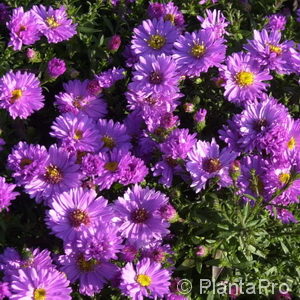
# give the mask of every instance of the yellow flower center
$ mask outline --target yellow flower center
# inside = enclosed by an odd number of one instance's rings
[[[165,45],[166,41],[165,37],[164,37],[160,35],[151,35],[148,41],[148,45],[154,49],[157,50],[159,50]]]
[[[104,146],[110,149],[114,148],[116,145],[116,144],[113,138],[109,136],[106,135],[101,138],[103,139],[101,139],[104,144]]]
[[[72,137],[76,140],[78,140],[82,139],[83,135],[83,131],[79,130],[76,130],[74,134],[74,137]]]
[[[174,25],[175,20],[175,16],[172,14],[167,14],[164,16],[164,20],[167,21],[169,21],[173,23]]]
[[[63,177],[61,172],[59,168],[57,166],[51,165],[46,168],[46,170],[45,177],[48,182],[53,184],[57,184],[62,181]]]
[[[21,89],[16,89],[12,91],[11,94],[10,103],[12,103],[12,104],[16,102],[16,101],[22,97],[22,93],[23,94]]]
[[[49,27],[54,28],[56,28],[60,25],[53,16],[52,17],[48,17],[46,20],[47,23]]]
[[[46,298],[46,290],[42,288],[37,288],[39,289],[35,289],[33,295],[33,299],[36,300],[45,300]]]
[[[286,184],[289,182],[290,178],[290,174],[288,173],[282,173],[279,175],[279,179],[281,183]]]
[[[105,164],[104,167],[105,169],[111,171],[111,172],[115,172],[118,168],[118,162],[109,162]]]
[[[253,84],[254,80],[254,74],[252,72],[242,71],[236,74],[236,79],[237,83],[241,86],[248,86],[252,84]]]
[[[272,45],[274,44],[269,44],[269,48],[271,52],[278,54],[281,54],[282,52],[282,48],[280,46]]]
[[[136,282],[138,282],[141,286],[146,287],[150,285],[151,285],[152,280],[150,276],[142,274],[138,274],[140,275],[137,275]]]
[[[206,50],[205,46],[203,44],[199,45],[201,44],[196,44],[192,47],[191,52],[191,53],[194,57],[198,58],[202,57]]]
[[[296,141],[294,137],[290,137],[292,138],[289,140],[287,145],[289,150],[293,150],[294,149],[296,145]]]
[[[80,255],[77,260],[77,265],[80,270],[81,271],[86,272],[90,272],[94,270],[97,265],[99,265],[100,262],[95,259],[85,260],[84,256],[82,255]]]

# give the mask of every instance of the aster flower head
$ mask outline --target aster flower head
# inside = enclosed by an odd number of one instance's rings
[[[130,136],[127,135],[126,127],[122,124],[118,122],[113,122],[113,120],[110,120],[100,119],[97,124],[98,131],[100,136],[99,140],[103,143],[103,145],[101,149],[102,152],[112,151],[114,149],[121,149],[126,151],[130,149],[131,147],[130,140]]]
[[[96,226],[90,228],[82,235],[76,240],[76,247],[79,251],[84,252],[85,259],[90,260],[94,259],[99,260],[103,260],[118,259],[117,255],[123,248],[122,244],[123,240],[119,233],[119,229],[114,225],[109,223],[99,222]]]
[[[152,55],[142,56],[139,59],[139,63],[135,64],[135,68],[133,80],[129,85],[129,89],[135,92],[143,92],[145,95],[158,94],[165,96],[171,95],[178,92],[178,86],[179,76],[176,70],[176,65],[174,60],[169,56],[163,54],[156,57]]]
[[[14,275],[12,278],[11,289],[12,294],[10,299],[24,299],[28,298],[35,299],[47,299],[45,298],[61,300],[66,299],[71,299],[70,295],[72,290],[69,286],[69,282],[64,274],[56,270],[54,267],[45,269],[39,268],[31,268],[33,267],[19,270],[18,275]]]
[[[129,153],[127,153],[121,160],[119,164],[120,173],[119,176],[119,180],[121,184],[126,185],[130,184],[134,184],[142,182],[148,173],[148,169],[145,164],[143,160],[134,156]]]
[[[25,185],[25,191],[33,198],[38,202],[40,202],[43,200],[48,201],[50,197],[63,192],[71,188],[76,187],[80,185],[80,181],[81,175],[79,172],[79,165],[75,164],[76,159],[74,155],[70,155],[63,149],[59,148],[58,149],[56,145],[52,145],[48,150],[49,155],[42,172],[38,175],[33,178],[29,183]]]
[[[52,131],[50,133],[51,136],[58,138],[61,142],[62,147],[67,146],[68,148],[72,147],[75,150],[84,151],[88,151],[93,152],[99,149],[103,144],[101,141],[100,136],[97,129],[95,121],[84,114],[79,114],[75,115],[71,113],[66,113],[56,118],[51,127]]]
[[[47,69],[48,73],[50,77],[55,78],[56,78],[64,73],[65,73],[66,69],[66,65],[64,61],[58,58],[53,58],[48,62]]]
[[[281,35],[280,31],[272,31],[269,33],[265,28],[261,31],[254,30],[254,40],[248,40],[248,43],[244,47],[260,64],[266,66],[267,69],[273,70],[281,74],[286,74],[290,73],[289,67],[288,62],[289,64],[287,53],[289,49],[294,46],[294,42],[288,41],[281,42]]]
[[[250,54],[239,53],[235,53],[230,56],[227,59],[226,65],[222,68],[224,72],[225,84],[224,83],[225,91],[224,95],[228,98],[228,100],[238,104],[242,104],[245,102],[252,101],[259,97],[267,88],[270,85],[264,82],[264,81],[273,79],[269,73],[268,69],[261,69],[260,65],[257,61],[252,58]]]
[[[188,154],[188,161],[186,165],[187,170],[191,175],[193,182],[191,186],[195,188],[197,193],[203,189],[209,179],[217,177],[219,178],[218,184],[221,186],[226,186],[230,184],[230,181],[228,173],[228,167],[232,161],[236,158],[237,154],[225,148],[221,151],[219,150],[219,146],[213,138],[211,143],[202,141],[198,141],[191,151]]]
[[[282,152],[281,151],[284,147],[287,140],[288,130],[290,122],[290,117],[285,107],[277,102],[274,98],[268,98],[262,102],[257,102],[252,105],[247,105],[243,112],[238,116],[236,116],[235,121],[239,136],[238,143],[241,149],[246,152],[256,149],[259,151],[265,151],[265,153],[275,155]]]
[[[138,249],[135,245],[127,244],[125,244],[120,254],[121,259],[125,261],[126,262],[132,262],[136,257],[138,253]]]
[[[113,86],[117,81],[124,79],[125,76],[124,75],[125,70],[122,68],[117,68],[113,67],[113,68],[99,74],[100,75],[95,76],[95,78],[98,82],[100,88],[109,88]]]
[[[69,19],[67,15],[66,9],[63,5],[58,9],[54,9],[51,7],[46,7],[42,5],[37,6],[35,5],[31,10],[36,17],[36,21],[39,27],[40,32],[45,35],[49,43],[57,43],[62,41],[67,40],[74,36],[76,33],[76,24],[73,24],[71,19]]]
[[[268,22],[265,27],[266,29],[270,31],[277,30],[281,31],[285,29],[286,21],[286,16],[285,16],[281,14],[274,14],[268,17]]]
[[[8,45],[12,47],[16,51],[21,49],[23,45],[31,45],[41,38],[40,37],[39,27],[36,20],[35,15],[31,11],[25,12],[24,11],[23,7],[18,7],[13,10],[11,19],[7,23],[7,27],[10,32],[10,41]]]
[[[106,222],[110,220],[110,211],[107,207],[107,201],[101,195],[99,198],[94,190],[85,190],[81,188],[75,188],[60,194],[52,198],[50,205],[51,209],[47,212],[46,223],[51,230],[53,234],[62,239],[66,242],[73,241],[90,228],[92,228],[97,225],[97,222],[101,221]]]
[[[116,277],[118,272],[118,268],[113,264],[103,259],[99,260],[95,258],[89,259],[85,257],[85,253],[72,248],[67,250],[67,254],[59,257],[59,262],[61,266],[61,270],[66,274],[68,279],[73,283],[79,280],[79,292],[85,295],[92,296],[97,293],[99,293],[105,284],[110,280]]]
[[[90,93],[89,88],[89,81],[87,80],[82,81],[78,80],[73,80],[63,84],[64,91],[55,96],[57,105],[61,113],[70,112],[76,114],[81,112],[96,120],[105,116],[107,112],[106,104],[99,94],[95,95],[94,93]]]
[[[147,243],[151,240],[159,240],[170,231],[166,228],[170,225],[163,219],[162,219],[158,211],[160,207],[168,202],[168,198],[163,194],[152,189],[146,188],[144,189],[137,185],[132,188],[127,190],[123,197],[119,197],[117,201],[114,203],[113,208],[114,213],[119,219],[117,224],[123,237],[128,239],[130,242],[135,243],[139,246]]]
[[[189,134],[189,133],[188,129],[178,129],[173,130],[171,133],[164,142],[160,144],[160,149],[162,152],[164,156],[169,157],[176,160],[177,159],[185,159],[188,153],[192,148],[196,142],[196,134]]]
[[[35,111],[40,110],[44,105],[44,96],[42,95],[42,91],[39,79],[32,73],[17,71],[18,72],[10,71],[0,79],[0,107],[8,110],[10,114],[14,119],[18,117],[24,119],[31,115]]]
[[[87,176],[96,176],[101,173],[102,170],[104,166],[104,162],[98,154],[94,154],[88,153],[82,158],[81,167],[83,173]]]
[[[221,37],[225,34],[227,34],[226,28],[229,24],[226,19],[225,17],[220,10],[215,10],[217,9],[211,10],[207,9],[205,12],[205,18],[198,16],[197,18],[201,23],[201,28],[204,29],[210,29],[212,30],[215,37],[217,39]]]
[[[132,299],[141,300],[145,297],[157,297],[161,298],[169,292],[170,278],[170,273],[167,269],[162,269],[161,264],[155,262],[151,262],[150,258],[145,258],[140,261],[135,266],[131,263],[127,263],[123,269],[122,268],[121,283],[120,287],[123,294],[131,297]]]
[[[226,47],[224,44],[224,39],[222,38],[215,39],[212,29],[203,29],[198,31],[190,33],[186,32],[185,34],[180,36],[174,45],[175,49],[173,52],[173,57],[177,64],[177,68],[180,75],[184,75],[192,77],[198,76],[203,72],[207,72],[209,68],[215,66],[219,66],[221,62],[225,59],[225,55]]]
[[[118,50],[121,44],[121,39],[120,35],[113,35],[109,40],[107,46],[110,51],[114,51],[113,52]]]
[[[19,194],[18,192],[14,192],[16,185],[12,184],[6,182],[5,178],[0,176],[0,192],[1,196],[0,205],[0,212],[4,210],[4,209],[8,210],[8,208],[10,205],[12,200],[14,200]]]
[[[161,18],[157,19],[149,20],[144,20],[141,25],[134,29],[134,33],[133,38],[131,44],[131,48],[134,53],[138,55],[158,55],[163,54],[170,55],[172,52],[173,45],[176,40],[178,36],[178,32],[176,28],[172,24],[170,21],[165,21]]]
[[[47,150],[44,146],[29,144],[25,142],[20,142],[16,145],[15,145],[11,153],[8,157],[8,168],[13,171],[13,176],[19,185],[28,183],[34,177],[38,175],[42,172],[46,162],[48,158],[48,154]]]

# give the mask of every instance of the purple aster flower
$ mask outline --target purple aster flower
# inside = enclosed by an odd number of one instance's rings
[[[272,31],[277,30],[281,31],[285,29],[286,21],[286,16],[279,14],[274,14],[270,16],[268,16],[268,22],[265,27],[268,30]]]
[[[228,98],[228,100],[238,104],[241,104],[245,102],[254,100],[262,94],[266,89],[270,85],[262,81],[270,80],[273,78],[269,73],[269,69],[261,69],[261,67],[257,60],[252,59],[250,54],[239,53],[235,53],[227,58],[226,66],[222,68],[224,72],[223,74],[225,79],[225,91],[224,95]]]
[[[68,19],[66,9],[63,5],[58,9],[54,9],[51,7],[46,7],[42,5],[36,6],[36,5],[32,7],[32,11],[36,17],[36,21],[39,26],[39,29],[42,34],[46,36],[49,43],[57,43],[62,41],[67,40],[74,36],[76,33],[76,24],[73,24],[71,19]]]
[[[299,75],[300,73],[300,45],[299,43],[297,48],[289,48],[289,51],[287,55],[287,60],[289,63],[289,69],[293,72]]]
[[[120,173],[119,178],[120,183],[124,185],[133,184],[139,183],[142,182],[148,173],[148,169],[145,165],[144,161],[134,156],[129,153],[127,153],[122,159],[119,164]]]
[[[184,75],[192,77],[196,76],[200,76],[200,72],[207,72],[209,68],[215,66],[219,66],[221,62],[225,59],[225,55],[226,47],[224,44],[224,39],[222,38],[215,39],[215,35],[211,29],[204,29],[191,33],[186,32],[185,34],[180,36],[177,41],[174,45],[175,49],[173,52],[173,57],[177,63],[178,71],[180,75]]]
[[[188,298],[182,295],[178,294],[168,294],[165,299],[168,300],[188,300]]]
[[[35,111],[40,110],[44,105],[44,97],[42,94],[42,90],[40,86],[40,82],[38,78],[32,73],[28,73],[26,72],[22,73],[19,71],[16,72],[10,71],[3,76],[0,80],[0,107],[8,110],[10,114],[14,119],[18,117],[25,119],[29,116]]]
[[[24,13],[23,7],[13,9],[12,16],[9,22],[7,22],[7,27],[10,32],[10,41],[8,45],[12,47],[16,51],[21,49],[23,45],[33,45],[36,41],[40,39],[40,34],[36,19],[33,13],[29,11]]]
[[[11,296],[11,293],[9,288],[10,286],[8,282],[0,282],[0,300],[2,300],[6,298],[7,297]]]
[[[7,184],[5,178],[0,176],[0,192],[1,196],[0,205],[0,212],[4,210],[4,209],[8,211],[9,210],[8,208],[10,205],[12,200],[16,200],[15,199],[19,194],[18,192],[14,192],[16,185],[8,183]]]
[[[163,54],[156,57],[152,55],[142,56],[139,58],[139,62],[135,66],[133,81],[129,85],[129,89],[135,92],[143,92],[145,95],[158,94],[165,96],[171,95],[178,92],[178,86],[179,76],[176,70],[176,65],[174,60],[170,56],[166,56]]]
[[[0,256],[0,270],[3,271],[4,275],[3,279],[11,283],[13,275],[17,275],[20,269],[25,269],[30,267],[47,269],[48,268],[53,268],[52,261],[49,250],[41,250],[37,248],[35,249],[23,249],[22,256],[13,248],[9,248],[8,246]]]
[[[172,54],[173,45],[176,40],[178,36],[178,32],[176,28],[172,24],[170,21],[164,21],[161,17],[160,19],[144,20],[141,25],[134,29],[134,33],[131,44],[131,49],[135,54],[144,56],[147,55],[157,55],[164,54],[168,55]]]
[[[96,76],[95,77],[99,84],[100,88],[108,88],[112,87],[115,83],[117,81],[121,80],[125,78],[124,74],[125,70],[122,68],[117,68],[113,67],[113,68],[104,72],[103,72]]]
[[[288,152],[299,152],[300,148],[300,119],[294,120],[291,119],[290,129],[288,135],[286,146]]]
[[[56,78],[64,73],[65,73],[66,69],[66,65],[64,61],[58,58],[53,58],[48,62],[47,69],[48,75],[53,78]]]
[[[71,188],[76,187],[80,185],[80,179],[81,175],[79,172],[79,166],[75,162],[76,159],[74,155],[70,155],[64,150],[59,148],[58,149],[56,145],[52,145],[49,149],[49,156],[41,173],[33,178],[29,183],[25,185],[25,191],[29,194],[31,198],[35,198],[36,202],[41,202],[42,200],[46,200],[55,195],[63,192]]]
[[[123,246],[122,244],[123,240],[119,234],[119,229],[112,224],[106,223],[101,223],[96,226],[91,228],[85,232],[85,234],[80,236],[76,242],[76,248],[80,251],[84,253],[85,259],[90,260],[94,259],[99,260],[103,260],[118,259],[117,254],[122,250]]]
[[[120,287],[122,293],[136,300],[142,300],[147,296],[158,298],[156,297],[162,298],[165,294],[169,293],[170,277],[170,273],[167,269],[162,269],[161,264],[155,262],[151,262],[150,258],[144,258],[135,265],[135,266],[131,263],[127,263],[123,269],[121,277],[122,281]]]
[[[99,149],[103,144],[101,140],[94,120],[83,114],[79,114],[75,115],[71,113],[66,113],[56,118],[51,127],[52,131],[50,133],[51,136],[55,137],[61,141],[62,147],[67,146],[68,148],[72,147],[75,150],[84,151],[88,151],[93,152]]]
[[[79,80],[74,80],[63,84],[65,92],[61,92],[55,96],[57,105],[61,113],[67,112],[71,112],[75,114],[81,112],[96,120],[105,116],[107,112],[106,104],[102,98],[94,93],[90,93],[88,88],[89,84],[88,80],[81,81]]]
[[[38,175],[42,172],[45,166],[46,162],[48,158],[48,154],[47,150],[44,146],[28,144],[25,142],[20,142],[16,145],[15,145],[11,153],[8,157],[8,168],[13,171],[12,175],[15,179],[18,184],[21,185],[29,183],[32,178]]]
[[[132,189],[128,189],[122,198],[120,196],[113,206],[114,215],[119,218],[117,225],[123,237],[128,239],[129,242],[136,243],[139,245],[143,245],[153,239],[160,239],[169,232],[167,228],[169,225],[160,215],[158,210],[160,207],[168,202],[168,198],[163,194],[152,189],[146,188],[144,189],[137,185],[135,185]]]
[[[186,158],[188,153],[192,148],[196,142],[196,134],[189,134],[189,130],[187,129],[178,129],[173,130],[171,133],[164,142],[159,145],[160,149],[164,156],[169,157],[176,160],[177,159],[184,159]]]
[[[205,12],[205,18],[198,16],[197,18],[201,23],[201,28],[204,29],[211,29],[216,39],[220,38],[224,36],[224,34],[228,34],[227,30],[226,32],[226,27],[230,24],[228,23],[225,17],[220,10],[215,10],[217,9],[211,10],[207,9]]]
[[[10,9],[6,4],[2,3],[0,3],[0,24],[1,24],[5,25],[7,21],[9,21],[11,13]]]
[[[96,293],[99,293],[107,281],[115,277],[119,269],[113,264],[102,259],[98,260],[94,258],[90,259],[86,258],[84,253],[77,251],[71,251],[66,255],[60,256],[59,259],[60,264],[62,265],[61,270],[66,273],[67,276],[71,283],[75,283],[79,279],[79,292],[85,295],[92,296]]]
[[[251,105],[247,105],[243,112],[239,115],[236,115],[234,119],[235,126],[239,136],[237,142],[241,150],[247,152],[256,149],[259,151],[264,151],[268,154],[279,154],[284,147],[287,140],[288,131],[290,120],[287,110],[284,106],[280,104],[273,98],[269,98],[262,102],[257,102]]]
[[[225,148],[220,153],[219,146],[213,138],[211,143],[206,142],[202,141],[198,141],[197,143],[189,153],[188,156],[188,161],[186,166],[191,175],[193,182],[191,187],[195,187],[197,193],[204,189],[207,181],[211,178],[219,177],[219,181],[218,184],[221,186],[226,186],[230,184],[230,179],[228,173],[228,167],[231,163],[236,158],[237,154]]]
[[[114,51],[113,52],[118,50],[121,44],[121,39],[120,35],[113,35],[109,40],[107,46],[107,47],[110,51]]]
[[[165,138],[166,135],[173,129],[178,126],[179,126],[180,122],[178,116],[175,115],[171,112],[167,112],[161,111],[154,115],[148,116],[148,119],[144,120],[147,126],[148,131],[155,134],[159,138]]]
[[[95,176],[99,174],[100,174],[104,167],[104,162],[98,154],[91,154],[89,153],[82,158],[81,167],[83,173],[87,176]]]
[[[288,66],[288,54],[289,48],[294,47],[294,42],[290,41],[280,42],[281,38],[281,34],[280,31],[273,31],[269,33],[264,28],[261,32],[254,29],[254,40],[248,40],[248,44],[244,45],[244,47],[254,58],[258,60],[259,64],[265,66],[271,70],[275,70],[277,72],[281,74],[285,74],[290,73]]]
[[[126,97],[128,102],[128,108],[132,110],[140,110],[142,114],[144,119],[148,119],[148,116],[155,115],[159,112],[163,111],[166,112],[171,112],[175,110],[179,103],[178,99],[184,95],[177,93],[173,93],[169,95],[164,96],[157,94],[148,95],[138,91],[134,92],[130,91],[126,93]]]
[[[51,209],[47,212],[46,223],[51,230],[53,234],[64,240],[64,242],[73,241],[90,228],[96,226],[97,222],[101,221],[106,222],[110,220],[110,211],[107,207],[107,201],[101,195],[99,198],[94,190],[85,190],[81,188],[75,188],[58,195],[53,198],[50,204]]]
[[[138,62],[139,58],[139,56],[135,54],[134,53],[131,48],[130,45],[126,45],[124,51],[122,52],[122,56],[124,57],[126,61],[126,65],[128,68],[132,68],[134,65],[134,64]]]
[[[11,288],[12,295],[9,299],[24,299],[28,298],[35,299],[53,299],[62,300],[66,299],[71,299],[70,295],[72,290],[69,286],[70,282],[69,282],[64,274],[60,272],[53,268],[42,269],[38,267],[39,268],[28,268],[19,270],[18,275],[14,275],[12,279]]]
[[[129,150],[131,147],[130,140],[130,136],[127,135],[126,127],[122,124],[118,122],[113,123],[113,120],[110,120],[100,119],[97,124],[97,127],[100,135],[100,139],[103,143],[103,146],[100,150],[106,152],[115,149]]]

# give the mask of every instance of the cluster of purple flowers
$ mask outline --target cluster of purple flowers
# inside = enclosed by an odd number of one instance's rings
[[[183,15],[173,1],[166,4],[152,2],[147,10],[148,18],[134,29],[132,39],[124,54],[127,67],[132,68],[132,77],[125,95],[129,113],[122,122],[107,118],[108,107],[103,92],[125,77],[125,69],[115,67],[97,75],[93,79],[71,80],[63,84],[63,90],[55,95],[55,105],[60,113],[52,123],[50,136],[56,139],[56,143],[47,148],[42,145],[30,144],[22,141],[15,145],[7,158],[7,166],[16,184],[9,183],[0,176],[0,210],[6,210],[19,193],[14,191],[16,187],[47,208],[45,222],[51,233],[63,241],[64,254],[52,258],[48,250],[29,249],[24,257],[14,249],[8,247],[0,257],[0,269],[5,273],[0,287],[3,295],[16,299],[71,299],[70,284],[79,283],[79,293],[90,296],[98,294],[107,283],[120,289],[123,294],[137,300],[148,298],[184,299],[174,287],[172,249],[168,242],[170,238],[170,223],[177,219],[177,213],[166,195],[159,191],[145,186],[145,177],[152,174],[162,186],[171,187],[175,177],[182,179],[199,193],[212,183],[221,188],[235,185],[244,201],[261,200],[270,214],[285,223],[297,221],[290,210],[291,205],[300,201],[300,121],[292,117],[285,106],[267,94],[274,73],[283,74],[300,73],[300,48],[292,41],[282,41],[281,31],[285,29],[286,17],[279,15],[270,16],[264,30],[254,30],[254,39],[248,41],[243,51],[226,56],[226,38],[229,22],[219,10],[206,10],[204,17],[198,16],[199,30],[187,33]],[[216,140],[206,141],[197,139],[197,134],[180,127],[180,120],[176,113],[183,95],[180,90],[180,82],[186,78],[195,79],[212,68],[220,72],[217,80],[224,89],[224,97],[238,106],[242,111],[234,115],[219,132],[219,138],[227,145],[222,150]],[[10,46],[19,51],[23,45],[32,45],[44,35],[50,44],[66,40],[76,34],[76,25],[68,18],[64,7],[56,9],[39,5],[26,12],[21,8],[14,9],[7,26],[10,31]],[[12,118],[26,118],[43,107],[44,101],[40,80],[32,73],[11,70],[0,79],[0,107],[7,110]],[[99,194],[118,185],[129,186],[124,195],[110,202]],[[55,78],[65,72],[65,64],[54,58],[48,65],[48,74]],[[193,115],[199,130],[205,125],[206,109],[200,109]],[[185,112],[194,112],[193,104],[186,103]],[[6,143],[0,138],[0,148]],[[111,1],[115,6],[119,1]],[[120,45],[118,38],[114,43]]]
[[[10,19],[7,23],[7,27],[10,32],[10,39],[9,46],[13,47],[14,50],[21,50],[23,45],[31,45],[38,41],[43,36],[47,37],[48,43],[57,43],[69,39],[76,34],[76,24],[73,24],[71,19],[68,19],[66,9],[63,5],[58,9],[54,9],[51,7],[46,7],[42,5],[35,6],[30,10],[25,12],[22,7],[17,8],[12,11],[12,15]]]

